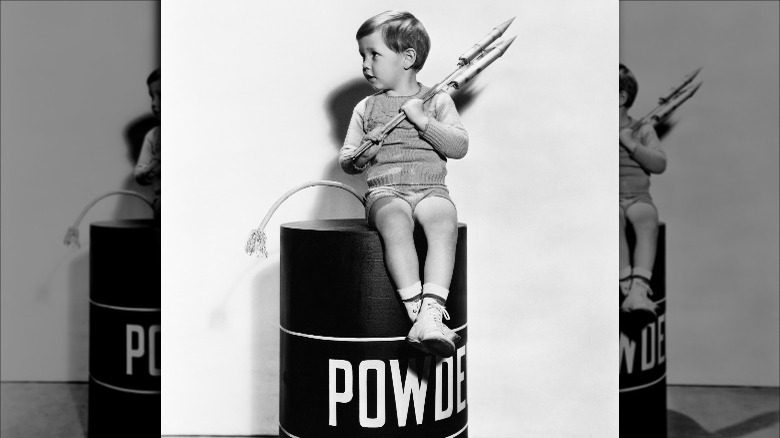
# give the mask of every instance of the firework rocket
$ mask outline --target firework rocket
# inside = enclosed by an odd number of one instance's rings
[[[512,44],[516,37],[514,37],[486,50],[473,62],[469,64],[467,68],[453,79],[451,79],[448,85],[457,89],[467,83],[494,61],[503,55],[507,48]]]
[[[700,72],[700,67],[688,75],[684,77],[681,83],[674,87],[665,95],[659,98],[659,105],[639,120],[636,126],[641,126],[647,123],[651,123],[655,125],[665,120],[680,106],[697,92],[703,82],[699,82],[692,86],[688,86]]]
[[[664,104],[670,100],[678,96],[684,92],[683,88],[693,81],[700,71],[701,67],[685,76],[680,84],[672,88],[667,95],[663,96],[659,98],[659,104]]]
[[[515,18],[513,18],[499,25],[490,32],[481,40],[459,57],[459,65],[462,66],[470,63],[473,59],[479,55],[491,44],[497,39],[503,35],[503,34]]]
[[[498,43],[492,47],[487,47],[502,35],[515,18],[512,18],[496,27],[483,38],[459,57],[457,68],[443,80],[433,87],[420,98],[424,102],[430,100],[434,95],[442,91],[447,92],[458,89],[471,80],[489,65],[504,54],[508,47],[512,44],[516,37]],[[391,131],[407,118],[405,113],[401,112],[382,127],[382,139]],[[357,148],[353,157],[353,161],[362,155],[374,143],[366,141]]]

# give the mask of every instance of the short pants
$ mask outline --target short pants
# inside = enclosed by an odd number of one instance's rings
[[[619,203],[620,207],[623,211],[625,213],[630,206],[638,202],[646,203],[654,206],[651,195],[648,193],[638,193],[634,194],[619,194]]]
[[[446,199],[455,205],[449,195],[449,192],[446,186],[426,186],[404,185],[398,185],[394,186],[383,186],[372,188],[368,190],[365,197],[366,202],[365,209],[367,219],[373,204],[378,200],[387,197],[396,197],[405,201],[411,206],[412,213],[421,201],[429,197],[440,197]]]

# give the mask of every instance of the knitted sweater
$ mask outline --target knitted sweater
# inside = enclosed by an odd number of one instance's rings
[[[160,169],[160,159],[161,155],[160,146],[160,126],[156,126],[146,134],[136,166],[134,170],[134,175],[137,181],[143,185],[151,185],[155,193],[159,195],[161,186]]]
[[[649,193],[650,173],[663,173],[666,167],[666,156],[661,146],[654,129],[650,124],[645,124],[635,132],[635,139],[641,144],[633,153],[629,153],[625,147],[619,145],[619,194],[626,195]],[[637,123],[632,120],[631,124]]]
[[[446,162],[448,158],[458,159],[464,157],[468,148],[468,135],[462,125],[453,101],[447,93],[439,93],[423,105],[423,110],[430,119],[424,131],[419,133],[409,121],[405,120],[386,137],[376,156],[363,168],[356,168],[352,161],[355,151],[361,144],[364,136],[374,128],[383,125],[398,114],[402,105],[410,99],[421,97],[429,88],[421,85],[421,90],[413,96],[388,96],[385,91],[369,96],[358,103],[353,112],[346,138],[338,159],[344,172],[353,174],[365,171],[368,188],[395,185],[445,186]]]

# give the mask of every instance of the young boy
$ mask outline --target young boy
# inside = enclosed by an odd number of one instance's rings
[[[445,307],[453,271],[457,238],[457,213],[445,183],[447,158],[462,158],[468,150],[468,138],[451,97],[445,93],[439,93],[425,104],[419,99],[429,88],[417,82],[416,75],[425,63],[430,45],[428,34],[420,22],[409,12],[387,11],[370,18],[360,26],[356,36],[361,57],[363,75],[377,92],[358,103],[354,110],[345,141],[340,153],[340,163],[344,171],[351,174],[365,172],[368,188],[366,195],[366,214],[370,225],[378,230],[384,243],[386,264],[413,325],[406,340],[423,351],[445,357],[452,355],[460,337],[443,324],[442,317],[449,319]],[[416,224],[422,226],[428,245],[424,271],[425,285],[421,280],[413,233]],[[402,110],[408,118],[381,140],[380,132],[383,125],[396,115]],[[374,143],[362,156],[355,158],[355,151],[366,139]]]
[[[619,194],[620,216],[620,272],[619,289],[625,298],[620,309],[625,312],[642,311],[655,314],[656,304],[648,297],[653,295],[649,285],[655,259],[658,230],[658,214],[649,193],[650,173],[660,174],[666,169],[666,158],[652,124],[640,125],[628,115],[628,110],[632,105],[637,94],[638,86],[636,79],[629,69],[620,63],[619,70],[619,90],[620,94],[619,113]],[[633,227],[636,237],[632,267],[626,235],[626,227],[627,221]]]
[[[161,169],[160,140],[160,126],[158,125],[147,133],[144,139],[139,158],[136,166],[134,170],[134,176],[137,182],[142,185],[151,185],[155,195],[153,203],[154,205],[154,216],[156,221],[160,220],[161,187],[160,178]],[[161,116],[161,80],[160,69],[158,68],[151,73],[147,79],[148,91],[152,101],[151,109],[154,115],[159,121]]]

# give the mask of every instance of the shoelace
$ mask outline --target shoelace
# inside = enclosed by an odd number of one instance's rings
[[[649,285],[644,282],[640,282],[639,285],[641,288],[642,296],[648,300],[650,296],[654,296],[652,290]]]
[[[442,317],[447,320],[450,320],[450,317],[445,307],[437,303],[429,303],[428,308],[436,311],[433,315],[434,322],[436,323],[440,330],[444,331],[444,325],[442,321]]]
[[[625,280],[621,280],[620,282],[619,280],[619,289],[623,296],[627,296],[629,291],[630,291],[631,282],[630,280],[626,281]]]

